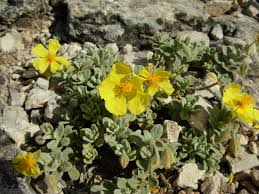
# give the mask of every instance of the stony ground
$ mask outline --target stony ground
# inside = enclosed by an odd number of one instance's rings
[[[17,176],[9,164],[10,159],[19,152],[19,145],[25,144],[25,136],[30,136],[39,130],[38,124],[44,121],[56,122],[52,112],[56,107],[55,101],[58,97],[51,89],[49,82],[39,77],[38,73],[32,68],[32,62],[31,48],[38,42],[46,43],[50,37],[57,37],[64,43],[60,52],[71,59],[80,51],[94,44],[111,48],[115,52],[119,52],[123,54],[125,60],[130,63],[138,63],[145,60],[153,54],[148,51],[149,45],[149,38],[157,32],[162,31],[170,32],[172,36],[189,37],[194,40],[203,41],[207,44],[234,44],[244,46],[246,42],[252,42],[256,33],[259,33],[259,2],[255,0],[144,0],[70,0],[66,1],[60,0],[0,0],[0,7],[0,133],[0,194],[26,194],[35,193],[23,178]],[[238,193],[259,193],[259,159],[259,144],[257,134],[250,136],[240,134],[240,141],[243,146],[248,148],[248,151],[243,150],[241,158],[232,162],[232,166],[243,189]],[[215,176],[201,183],[203,188],[200,192],[213,194],[217,192],[224,178],[219,172]],[[259,65],[251,67],[247,84],[256,89],[255,96],[259,102]],[[237,193],[234,189],[240,186],[233,184],[228,193]],[[199,193],[186,189],[180,193]]]

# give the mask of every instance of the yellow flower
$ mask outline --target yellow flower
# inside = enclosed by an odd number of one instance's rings
[[[24,154],[20,154],[15,157],[12,161],[12,164],[16,171],[22,174],[22,175],[29,176],[36,176],[40,174],[40,170],[37,164],[37,161],[40,155],[40,151],[38,151],[33,153],[29,152]]]
[[[258,112],[255,108],[255,103],[252,96],[246,93],[241,93],[241,87],[240,85],[235,83],[232,83],[228,85],[223,94],[223,104],[224,104],[234,112],[234,116],[236,116],[240,118],[243,122],[248,123],[254,122],[257,118],[258,120]]]
[[[63,56],[57,56],[57,52],[60,48],[60,45],[58,40],[56,39],[51,39],[49,42],[48,47],[48,51],[42,44],[38,44],[32,49],[32,53],[36,56],[38,57],[33,60],[33,67],[41,74],[50,74],[48,73],[54,74],[58,71],[61,70],[69,65],[69,61]]]
[[[159,68],[154,70],[154,66],[152,64],[151,66],[144,68],[140,71],[138,75],[144,82],[147,88],[147,92],[150,96],[154,96],[156,92],[160,89],[161,89],[169,95],[171,95],[172,94],[174,90],[171,84],[169,79],[171,75],[171,73],[167,71],[165,71]]]
[[[159,188],[154,186],[149,188],[149,192],[152,194],[157,194],[159,192]]]
[[[101,98],[105,100],[105,106],[107,110],[117,116],[125,115],[128,109],[131,113],[137,115],[143,112],[148,105],[149,97],[143,91],[141,81],[138,77],[134,75],[130,66],[121,62],[118,62],[113,65],[111,72],[109,74],[102,82],[98,87]]]

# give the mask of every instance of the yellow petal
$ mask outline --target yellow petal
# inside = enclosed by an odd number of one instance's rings
[[[230,108],[235,109],[234,105],[233,104],[233,100],[237,100],[241,98],[242,94],[241,93],[241,86],[239,84],[235,83],[232,83],[228,85],[225,90],[223,94],[223,96],[222,100],[224,104]]]
[[[111,79],[109,75],[105,80],[103,80],[101,84],[100,84],[98,88],[101,98],[107,100],[114,98],[115,94],[114,90],[117,83],[118,82],[113,82],[115,81]]]
[[[128,108],[131,113],[135,115],[142,114],[140,113],[144,112],[148,104],[149,100],[149,99],[148,95],[142,92],[137,92],[135,96],[131,97],[128,101]]]
[[[113,114],[117,116],[121,116],[126,114],[127,109],[126,104],[126,97],[119,97],[117,96],[108,100],[105,100],[105,106],[108,111]]]
[[[253,117],[255,122],[259,122],[259,110],[255,109],[254,109],[253,113]]]
[[[158,91],[158,87],[154,86],[151,86],[147,88],[147,94],[151,96],[154,96],[157,91]]]
[[[37,56],[42,57],[47,57],[48,55],[48,51],[42,44],[38,44],[32,49],[32,53]]]
[[[165,79],[169,79],[171,74],[170,72],[162,70],[163,69],[156,69],[154,73],[155,75],[160,77],[161,80]]]
[[[60,64],[55,61],[51,63],[50,66],[50,72],[53,74],[55,74],[57,71],[62,69],[63,65]]]
[[[50,56],[51,55],[56,55],[57,51],[60,49],[60,45],[58,40],[56,39],[51,39],[49,42],[48,47]]]
[[[131,82],[135,90],[142,91],[143,91],[143,87],[141,78],[138,77],[140,76],[133,75],[131,79]]]
[[[159,83],[159,87],[164,90],[165,93],[166,91],[167,95],[171,95],[172,94],[174,90],[170,81],[171,80],[166,79],[168,80],[165,80]]]
[[[69,62],[67,58],[63,56],[58,56],[54,58],[57,59],[55,60],[62,64],[66,67],[68,67],[70,63]]]
[[[150,68],[142,68],[138,74],[138,76],[142,77],[140,78],[144,78],[148,79],[148,78],[151,74],[150,70],[148,69]]]
[[[120,75],[124,76],[128,74],[132,73],[132,69],[131,68],[128,64],[121,62],[117,62],[113,64],[112,69],[110,73],[113,74],[113,73],[118,74],[122,74]]]
[[[40,74],[44,74],[48,68],[49,67],[49,63],[47,58],[37,58],[33,60],[33,66]]]

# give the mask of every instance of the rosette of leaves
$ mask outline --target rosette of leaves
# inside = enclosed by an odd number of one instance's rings
[[[175,146],[166,139],[162,138],[161,138],[163,133],[163,129],[162,125],[158,124],[152,126],[150,126],[146,129],[142,131],[141,130],[137,130],[131,133],[129,138],[129,142],[134,145],[137,149],[137,153],[136,164],[138,168],[150,173],[157,169],[168,168],[166,169],[171,168],[172,165],[175,161],[174,153],[175,149]]]
[[[83,141],[83,147],[82,152],[83,160],[85,164],[91,164],[93,161],[98,155],[98,153],[96,149],[95,150],[95,146],[100,147],[102,144],[103,146],[103,140],[99,138],[99,131],[97,126],[95,125],[97,124],[93,124],[92,123],[91,128],[84,128],[80,129],[80,135]]]
[[[55,130],[52,125],[48,123],[43,123],[40,127],[43,133],[39,136],[36,137],[36,142],[41,140],[41,143],[46,143],[46,148],[48,148],[49,152],[42,151],[39,162],[43,165],[45,173],[60,172],[63,176],[63,173],[67,172],[71,180],[77,180],[80,174],[76,166],[72,161],[74,161],[74,152],[72,148],[73,141],[78,137],[77,131],[73,130],[73,126],[66,125],[66,127],[64,122],[60,122],[57,128]]]
[[[232,125],[232,122],[230,122],[232,119],[232,115],[230,111],[225,107],[224,106],[220,108],[219,106],[215,105],[211,111],[210,114],[208,121],[209,121],[208,138],[217,138],[215,139],[221,142],[225,142],[230,139],[233,132],[234,128]]]
[[[188,120],[191,113],[198,111],[202,108],[201,106],[196,103],[198,100],[198,96],[196,96],[188,94],[187,96],[183,97],[179,100],[177,99],[173,99],[170,105],[172,110],[175,110],[172,112],[172,116],[173,120],[178,120],[176,121],[184,120]]]
[[[206,134],[205,134],[193,129],[188,129],[185,127],[181,133],[181,134],[178,140],[179,145],[176,147],[178,147],[176,151],[177,152],[177,156],[180,162],[184,163],[188,161],[194,161],[204,169],[204,170],[213,171],[219,168],[219,164],[221,157],[222,159],[222,154],[219,150],[219,144],[215,144],[209,143]]]
[[[116,155],[120,156],[120,162],[122,167],[126,169],[126,167],[130,161],[132,161],[136,159],[136,150],[132,149],[132,148],[127,138],[128,138],[131,131],[132,130],[128,128],[129,122],[132,118],[131,116],[127,115],[126,116],[118,118],[113,121],[113,120],[107,117],[103,117],[103,126],[105,127],[106,131],[104,135],[104,140],[112,149]]]
[[[157,33],[152,39],[152,48],[154,52],[155,60],[163,63],[172,71],[178,74],[187,72],[188,68],[190,62],[195,61],[199,61],[201,60],[203,55],[206,51],[208,47],[202,43],[195,43],[191,42],[189,38],[184,39],[186,40],[181,40],[178,38],[173,38],[167,33]]]
[[[247,64],[247,55],[242,49],[235,46],[228,46],[222,45],[215,48],[209,48],[204,56],[203,65],[207,70],[212,70],[220,74],[225,73],[232,75],[233,72],[237,72],[240,73],[240,71],[244,64]]]

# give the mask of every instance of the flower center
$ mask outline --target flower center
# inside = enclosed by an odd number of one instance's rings
[[[50,64],[51,63],[55,61],[56,56],[54,55],[49,54],[48,56],[48,60]]]
[[[123,82],[122,82],[115,87],[116,93],[120,96],[127,96],[132,92],[133,88],[131,83],[127,81]]]
[[[157,86],[159,81],[159,77],[153,74],[151,74],[148,78],[146,82],[148,86]]]
[[[26,170],[30,170],[32,168],[36,165],[36,161],[31,154],[27,154],[29,155],[26,155],[24,159],[22,160],[20,164],[22,169]]]

